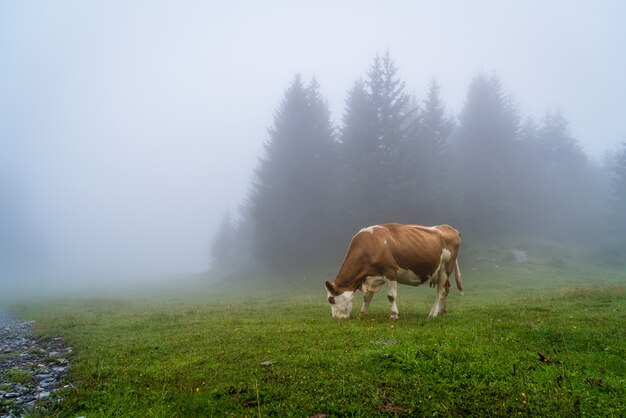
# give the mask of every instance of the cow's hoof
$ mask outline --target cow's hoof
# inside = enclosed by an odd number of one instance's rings
[[[399,318],[399,314],[397,313],[391,313],[390,318],[390,319],[394,320],[398,320]]]

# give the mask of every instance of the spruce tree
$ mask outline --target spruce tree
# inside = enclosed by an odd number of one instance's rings
[[[610,212],[609,222],[610,232],[613,241],[621,243],[624,250],[626,250],[626,142],[624,142],[619,150],[615,155],[611,169],[610,192],[609,198]],[[626,251],[623,255],[626,257]]]
[[[537,221],[544,233],[551,234],[550,238],[570,238],[580,232],[579,226],[581,222],[588,223],[585,219],[590,216],[589,210],[591,206],[587,200],[590,196],[591,188],[586,156],[577,140],[571,136],[567,119],[559,112],[546,112],[537,133],[537,165],[532,168],[538,172],[540,177],[539,182],[541,186],[539,200],[544,205],[541,209],[542,218]],[[598,217],[599,213],[594,213],[593,218]]]
[[[520,162],[520,180],[518,183],[518,190],[522,206],[518,209],[519,222],[524,224],[527,232],[537,233],[542,231],[544,226],[540,220],[544,217],[545,206],[543,202],[545,195],[544,189],[545,187],[544,176],[541,168],[544,162],[543,151],[539,139],[539,126],[532,117],[528,116],[521,125],[519,136],[519,148],[517,157]]]
[[[425,140],[424,151],[439,160],[444,158],[446,144],[454,126],[452,118],[446,115],[445,105],[440,96],[440,86],[434,77],[431,81],[420,119]]]
[[[450,222],[450,209],[454,203],[454,197],[450,194],[451,182],[450,170],[451,160],[447,147],[454,125],[453,119],[446,114],[445,106],[440,95],[440,86],[434,77],[430,83],[428,92],[419,113],[418,128],[414,133],[415,137],[416,156],[413,165],[413,171],[415,189],[412,198],[413,205],[412,209],[421,222],[430,223]]]
[[[348,222],[353,227],[392,221],[408,221],[406,214],[407,197],[413,188],[411,182],[414,178],[413,166],[415,154],[413,134],[416,128],[416,110],[412,105],[411,97],[405,92],[405,84],[398,76],[398,70],[387,51],[384,55],[377,54],[365,80],[357,82],[349,94],[346,106],[341,134],[345,194],[344,207],[348,213],[353,215]]]
[[[382,209],[378,206],[382,203],[379,197],[380,190],[385,187],[384,178],[380,173],[382,158],[380,146],[380,138],[377,132],[377,113],[371,101],[364,82],[358,79],[348,94],[341,132],[341,177],[343,226],[342,230],[346,237],[362,226],[380,222],[378,214]]]
[[[337,168],[334,132],[327,103],[320,94],[319,87],[315,79],[306,87],[298,74],[287,90],[275,116],[273,127],[269,129],[269,138],[265,144],[265,152],[259,162],[247,204],[247,212],[254,226],[254,246],[257,256],[272,269],[285,269],[293,266],[312,265],[319,261],[332,246],[328,243],[333,241],[336,198],[334,194]]]
[[[547,162],[547,169],[550,175],[558,175],[564,172],[570,172],[581,169],[587,161],[587,157],[576,139],[572,137],[569,128],[569,123],[559,110],[554,112],[547,112],[544,117],[538,133],[542,153],[545,157]]]
[[[231,271],[236,268],[235,264],[235,253],[236,227],[232,218],[231,212],[227,210],[223,215],[215,235],[211,243],[210,249],[211,263],[211,268],[218,272],[224,273],[225,269]]]
[[[520,118],[512,99],[505,93],[498,77],[480,74],[471,81],[464,107],[460,115],[459,128],[454,149],[456,157],[456,181],[462,201],[461,210],[463,211],[464,227],[474,231],[494,235],[508,232],[517,226],[518,209],[524,206],[518,192],[519,188],[517,183],[522,175],[522,168],[517,158],[519,150],[518,134],[520,127]]]
[[[412,140],[415,127],[416,109],[411,106],[412,102],[409,94],[405,92],[405,84],[398,76],[398,69],[390,56],[389,50],[383,56],[377,55],[368,73],[367,83],[369,96],[372,105],[376,112],[375,123],[375,131],[379,139],[380,161],[381,175],[386,178],[389,204],[401,204],[401,200],[406,196],[400,196],[401,192],[406,190],[407,180],[411,178],[410,169],[414,155],[414,150]],[[396,210],[389,210],[387,214],[393,214]]]

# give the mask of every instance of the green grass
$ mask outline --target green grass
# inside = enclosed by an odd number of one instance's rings
[[[9,369],[1,376],[3,381],[7,381],[13,383],[17,383],[25,385],[31,383],[31,378],[30,374],[26,371],[18,369]]]
[[[466,297],[453,290],[448,301],[448,315],[433,320],[426,317],[436,296],[431,288],[399,287],[400,321],[389,320],[389,305],[384,295],[375,296],[369,317],[342,321],[332,320],[320,279],[285,278],[243,286],[213,285],[191,293],[121,298],[45,301],[14,306],[15,313],[36,321],[37,331],[45,336],[63,335],[75,352],[69,380],[76,384],[62,395],[66,400],[51,413],[61,416],[311,416],[318,413],[340,416],[410,415],[451,416],[625,416],[626,366],[624,273],[591,267],[579,256],[561,256],[563,263],[549,263],[553,253],[532,255],[530,264],[517,265],[503,252],[485,251],[463,270]]]

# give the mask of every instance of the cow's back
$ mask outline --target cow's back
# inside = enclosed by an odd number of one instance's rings
[[[441,233],[435,228],[415,225],[385,224],[384,227],[388,229],[391,240],[389,247],[391,253],[395,261],[400,268],[411,271],[425,281],[438,269],[441,259],[443,244]]]

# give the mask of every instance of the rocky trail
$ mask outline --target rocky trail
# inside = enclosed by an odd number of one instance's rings
[[[69,368],[69,358],[72,352],[71,348],[66,346],[62,338],[43,339],[36,337],[33,331],[33,323],[17,319],[10,313],[0,309],[0,418],[18,417],[44,409],[48,408],[56,402],[60,400],[59,389],[68,388],[63,382]]]

